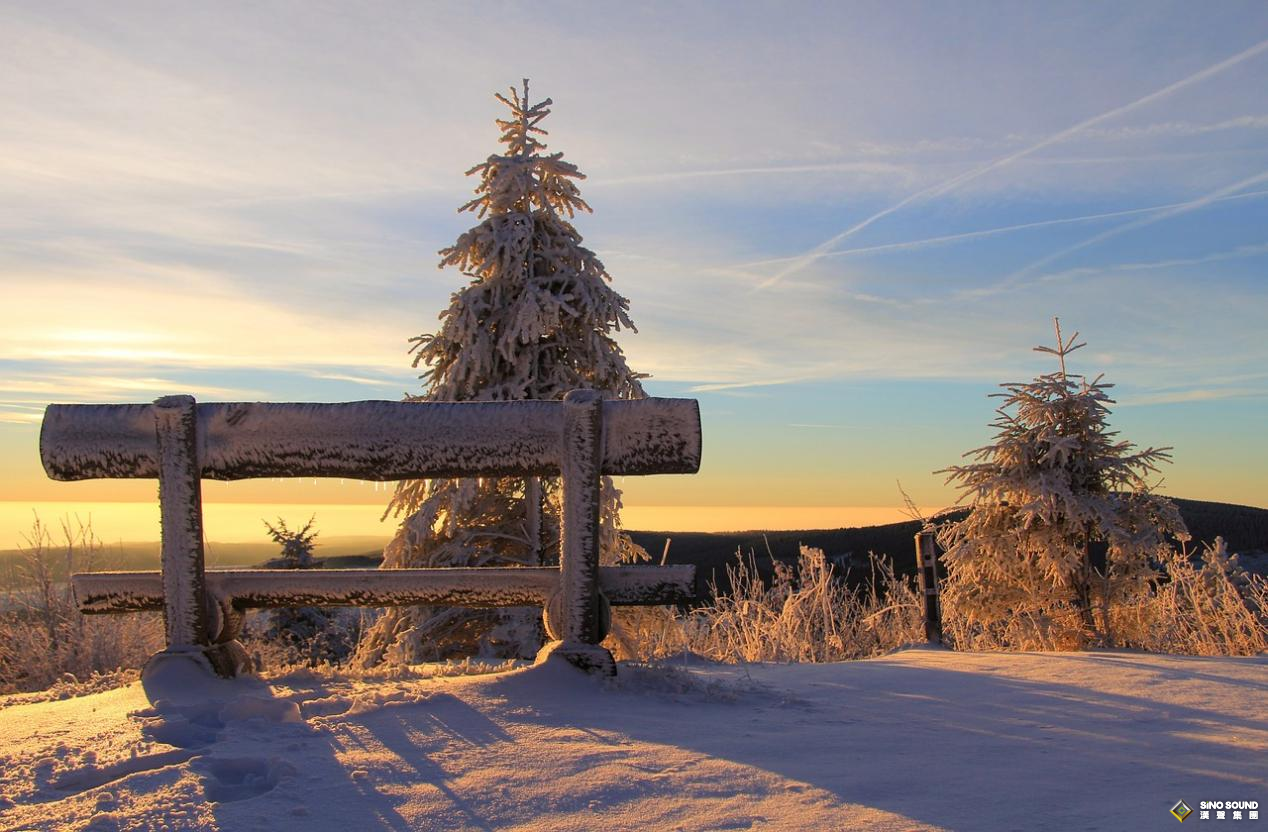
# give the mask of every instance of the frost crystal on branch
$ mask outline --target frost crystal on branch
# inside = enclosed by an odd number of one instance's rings
[[[1080,645],[1090,638],[1110,643],[1109,607],[1144,589],[1153,572],[1149,559],[1168,547],[1167,534],[1187,540],[1185,527],[1173,503],[1151,493],[1146,477],[1157,472],[1157,464],[1170,460],[1169,448],[1138,449],[1108,428],[1109,383],[1068,373],[1067,356],[1085,345],[1063,335],[1055,318],[1057,346],[1034,348],[1057,358],[1060,369],[1027,382],[1003,384],[1003,403],[992,426],[998,430],[994,443],[965,454],[972,462],[943,470],[973,503],[966,519],[941,525],[938,535],[948,573],[947,592],[961,613],[981,623],[1026,620],[1040,643],[1055,644],[1049,635],[1063,614],[1077,615]],[[1092,609],[1098,600],[1102,617],[1098,625]]]
[[[440,252],[439,268],[454,267],[469,279],[441,314],[439,330],[411,338],[414,367],[423,367],[424,392],[413,400],[454,401],[557,400],[573,389],[596,389],[609,398],[643,398],[642,375],[631,371],[614,336],[623,328],[634,330],[626,299],[610,287],[611,276],[569,221],[580,211],[591,211],[575,183],[585,177],[559,153],[547,153],[541,123],[550,112],[550,98],[531,105],[526,79],[522,88],[495,97],[510,110],[507,118],[497,120],[503,148],[466,172],[479,179],[474,198],[458,210],[474,213],[481,221]],[[385,554],[384,567],[538,564],[557,556],[559,533],[559,487],[557,479],[490,478],[475,480],[406,481],[399,484],[386,513],[404,518]],[[504,654],[530,655],[537,649],[537,623],[477,610],[390,610],[367,636],[362,658],[370,664],[386,658],[417,660],[482,649]],[[620,493],[605,476],[602,491],[602,558],[606,563],[647,557],[619,527]]]

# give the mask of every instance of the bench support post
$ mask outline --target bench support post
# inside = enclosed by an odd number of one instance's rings
[[[173,665],[197,673],[190,665],[230,678],[251,668],[245,650],[232,639],[232,631],[210,633],[205,575],[201,491],[201,465],[198,457],[197,414],[196,402],[192,396],[167,396],[155,401],[153,409],[157,439],[161,542],[161,565],[163,585],[166,650],[150,659],[142,675],[151,679],[171,673]],[[225,616],[218,616],[218,626]]]
[[[159,496],[161,516],[161,562],[165,601],[165,630],[168,649],[202,647],[209,643],[203,599],[205,594],[203,532],[201,496],[201,473],[197,457],[197,417],[195,400],[189,396],[169,396],[156,401],[154,405],[159,461]]]
[[[598,587],[599,561],[600,495],[603,440],[602,395],[596,390],[573,390],[564,397],[563,448],[561,463],[562,497],[562,526],[560,560],[560,589],[557,598],[546,606],[546,629],[553,640],[539,652],[538,662],[557,656],[588,672],[615,676],[615,663],[611,653],[599,645],[606,635],[605,606]]]

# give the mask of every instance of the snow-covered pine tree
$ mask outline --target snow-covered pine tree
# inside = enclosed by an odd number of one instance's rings
[[[541,122],[550,112],[551,99],[530,105],[527,78],[521,91],[495,97],[510,109],[509,117],[497,120],[504,149],[466,172],[480,177],[474,198],[458,210],[475,212],[481,221],[440,252],[440,267],[457,267],[471,282],[452,295],[438,331],[411,339],[415,366],[424,365],[425,393],[407,399],[425,401],[554,400],[577,388],[601,390],[609,398],[642,398],[641,375],[630,370],[614,335],[622,328],[635,329],[627,313],[628,301],[609,286],[610,275],[570,222],[578,210],[591,211],[574,183],[584,176],[559,153],[546,153]],[[490,478],[400,482],[385,514],[405,518],[385,551],[384,568],[535,564],[557,558],[559,515],[557,478]],[[540,644],[540,611],[517,615],[457,608],[389,609],[368,632],[360,648],[363,662],[432,660],[481,650],[492,654],[531,656]],[[620,529],[620,491],[603,478],[601,550],[604,562],[644,559],[648,556]]]
[[[306,606],[275,609],[263,615],[264,628],[259,637],[282,652],[284,660],[313,666],[345,661],[351,653],[353,640],[345,628],[340,625],[338,613],[330,609]],[[264,521],[270,537],[281,547],[281,556],[267,561],[263,567],[273,569],[318,569],[323,565],[313,557],[314,539],[320,533],[313,529],[315,518],[314,514],[303,527],[292,531],[281,517],[276,526]]]
[[[1150,492],[1146,477],[1171,458],[1166,447],[1138,450],[1107,427],[1110,384],[1067,373],[1066,357],[1086,344],[1075,343],[1078,333],[1063,341],[1059,321],[1054,318],[1057,346],[1034,348],[1057,357],[1060,369],[1025,383],[1004,383],[1003,403],[992,426],[998,429],[994,443],[965,454],[975,462],[942,470],[973,502],[964,520],[941,524],[937,534],[947,572],[945,594],[971,626],[1024,628],[1032,644],[1069,644],[1059,633],[1061,619],[1072,620],[1073,643],[1082,647],[1090,639],[1112,644],[1109,607],[1147,589],[1153,570],[1149,560],[1169,546],[1166,535],[1189,538],[1175,504]],[[1093,611],[1095,598],[1101,611],[1099,626]]]

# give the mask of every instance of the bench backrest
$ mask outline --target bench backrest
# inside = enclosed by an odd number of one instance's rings
[[[221,480],[272,477],[342,477],[375,481],[502,475],[549,475],[559,473],[563,448],[563,401],[464,402],[460,403],[364,401],[345,403],[196,403],[197,454],[201,478]],[[48,406],[40,435],[40,453],[46,471],[52,479],[67,481],[101,478],[156,478],[160,475],[154,404],[71,404]],[[697,472],[702,454],[698,402],[687,399],[647,398],[602,402],[602,474],[625,475]]]

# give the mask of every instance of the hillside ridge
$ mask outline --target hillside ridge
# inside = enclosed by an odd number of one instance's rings
[[[698,590],[706,590],[710,579],[725,587],[726,567],[735,563],[737,551],[752,556],[762,574],[770,575],[772,558],[788,562],[796,561],[800,545],[821,549],[838,568],[850,570],[851,575],[862,581],[870,574],[868,552],[889,557],[897,574],[912,574],[915,568],[914,538],[923,525],[919,520],[874,526],[832,529],[783,531],[695,532],[632,531],[630,536],[659,562],[667,537],[670,541],[666,563],[692,563],[698,567]],[[1191,550],[1201,551],[1202,545],[1222,535],[1232,552],[1245,552],[1248,567],[1268,568],[1268,549],[1268,509],[1256,507],[1170,497],[1176,503],[1192,537]]]

